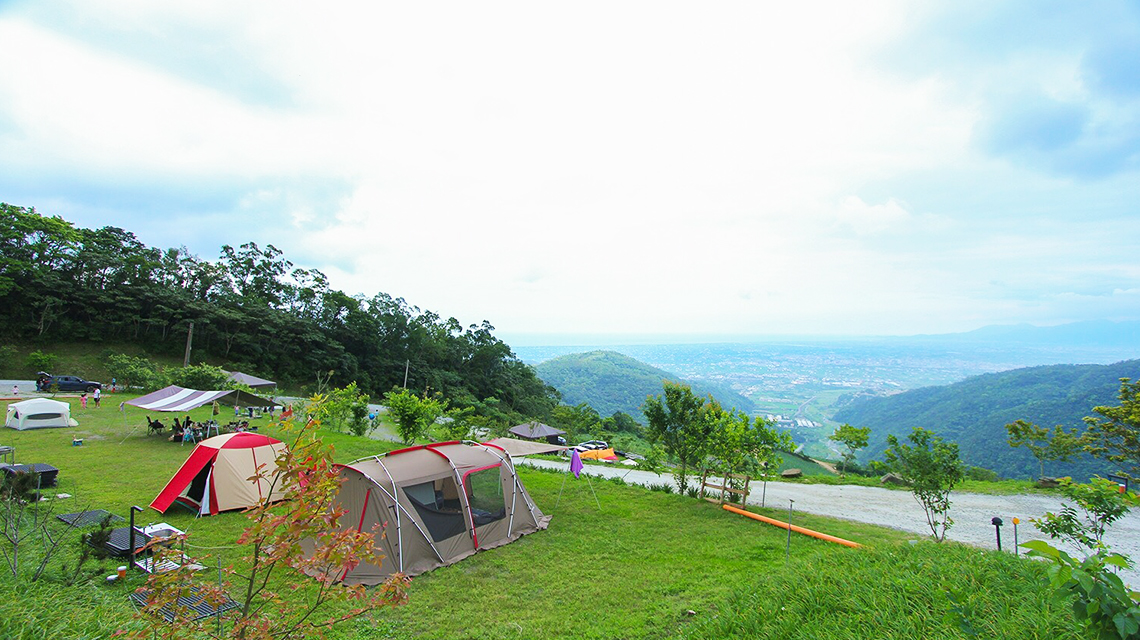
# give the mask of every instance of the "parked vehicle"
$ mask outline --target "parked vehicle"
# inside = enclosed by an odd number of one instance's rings
[[[591,450],[600,450],[609,448],[609,445],[605,441],[597,440],[592,440],[580,443],[574,447],[579,453]]]
[[[97,389],[101,389],[103,385],[99,382],[89,381],[77,376],[64,375],[54,376],[41,371],[37,375],[37,390],[43,392],[51,391],[55,384],[59,391],[65,391],[93,393]]]

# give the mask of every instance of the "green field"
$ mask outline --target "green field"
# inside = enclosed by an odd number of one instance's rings
[[[944,619],[952,606],[943,589],[954,589],[966,600],[971,622],[989,638],[1085,638],[1064,606],[1049,604],[1040,565],[1003,554],[956,545],[910,544],[901,532],[798,513],[797,523],[865,544],[859,551],[795,535],[786,560],[787,532],[728,513],[706,502],[611,482],[594,482],[600,509],[584,485],[568,483],[556,510],[554,506],[564,475],[520,467],[519,473],[539,507],[554,516],[549,529],[411,580],[408,605],[379,612],[373,620],[355,620],[333,630],[331,638],[901,638],[965,638],[955,620]],[[80,427],[22,432],[0,430],[0,444],[15,446],[19,462],[47,462],[61,469],[59,491],[74,495],[58,504],[58,513],[100,507],[126,517],[130,505],[147,506],[192,449],[145,434],[144,412],[131,407],[118,411],[119,396],[109,395],[102,409],[74,410]],[[0,581],[0,638],[103,638],[134,623],[126,595],[142,581],[138,575],[117,586],[102,583],[116,562],[104,562],[101,573],[73,587],[62,586],[53,567],[48,580],[33,584],[7,575]],[[188,531],[209,566],[237,561],[242,552],[234,543],[247,520],[239,512],[198,519],[184,513],[163,515],[147,510],[142,522],[165,521]],[[325,436],[341,462],[393,448],[385,443],[331,432]],[[83,447],[71,447],[72,436],[85,438]],[[210,410],[200,408],[193,417],[205,419]],[[216,581],[218,573],[207,570],[202,578]]]

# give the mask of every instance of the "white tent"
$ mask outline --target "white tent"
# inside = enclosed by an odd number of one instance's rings
[[[70,407],[69,403],[43,398],[34,398],[29,400],[8,404],[5,426],[19,430],[46,428],[73,427],[79,424],[70,418]]]

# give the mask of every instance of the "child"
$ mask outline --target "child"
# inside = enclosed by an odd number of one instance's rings
[[[85,394],[84,392],[81,396],[80,400],[82,409],[86,410],[87,408],[87,403],[88,401],[86,392]]]
[[[98,387],[96,387],[93,394],[94,404],[95,408],[99,408],[101,403],[101,389]]]

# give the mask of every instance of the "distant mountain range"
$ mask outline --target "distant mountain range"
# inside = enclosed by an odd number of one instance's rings
[[[661,394],[663,380],[686,382],[698,395],[711,395],[727,408],[734,408],[751,413],[756,408],[752,401],[729,388],[709,383],[689,383],[675,375],[613,351],[591,351],[586,353],[569,354],[543,362],[535,366],[538,376],[561,393],[564,403],[571,405],[587,403],[605,417],[619,411],[625,412],[639,422],[645,423],[641,408],[647,396]]]
[[[1027,324],[1003,325],[990,325],[972,331],[960,333],[922,335],[894,338],[898,340],[908,340],[928,342],[979,342],[1061,347],[1101,347],[1126,346],[1135,349],[1140,343],[1140,321],[1115,322],[1106,320],[1096,320],[1071,323],[1053,326],[1038,326]]]
[[[872,427],[870,445],[859,456],[864,460],[880,458],[889,433],[903,438],[914,426],[921,426],[959,444],[962,457],[967,463],[992,469],[1004,477],[1025,478],[1037,475],[1037,462],[1027,450],[1008,447],[1005,425],[1020,418],[1048,428],[1057,424],[1084,429],[1082,418],[1092,414],[1093,406],[1118,405],[1119,378],[1140,378],[1140,360],[1129,360],[1107,365],[1061,365],[1039,366],[976,376],[950,385],[917,389],[887,397],[860,399],[833,415],[837,422]],[[1085,478],[1114,471],[1112,466],[1086,457],[1073,463],[1046,463],[1045,474]],[[1072,336],[1085,334],[1083,329],[1068,325],[1058,331]],[[981,331],[984,335],[995,336],[1001,333],[995,329]]]

